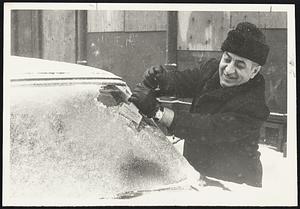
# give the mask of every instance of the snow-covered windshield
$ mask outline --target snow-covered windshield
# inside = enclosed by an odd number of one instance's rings
[[[63,85],[26,85],[13,87],[10,96],[11,111],[10,126],[10,166],[12,198],[20,199],[38,197],[39,199],[88,198],[95,197],[100,198],[111,197],[119,193],[142,189],[150,189],[155,187],[179,182],[187,179],[191,173],[198,175],[188,163],[177,151],[161,132],[156,127],[145,125],[139,130],[132,126],[129,120],[119,114],[118,109],[120,105],[126,98],[126,94],[120,90],[123,86],[88,84],[65,84]]]

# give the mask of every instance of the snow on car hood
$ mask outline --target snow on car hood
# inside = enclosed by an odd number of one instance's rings
[[[44,78],[49,79],[60,78],[58,79],[69,78],[104,78],[117,79],[121,79],[121,78],[107,71],[92,67],[69,63],[56,61],[47,60],[34,58],[30,58],[15,56],[10,56],[6,61],[6,65],[8,69],[6,69],[10,79],[42,79]]]
[[[129,191],[149,189],[164,185],[172,184],[184,181],[190,178],[198,178],[200,174],[193,169],[183,156],[179,153],[159,130],[148,125],[138,132],[127,119],[119,115],[118,106],[107,107],[96,100],[99,86],[95,85],[79,85],[53,86],[49,85],[36,87],[30,86],[14,87],[10,95],[11,109],[10,128],[11,198],[17,202],[23,199],[38,200],[62,200],[66,202],[71,199],[98,198],[110,198],[117,194]]]

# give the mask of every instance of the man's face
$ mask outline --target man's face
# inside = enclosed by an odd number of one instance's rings
[[[223,87],[228,87],[237,86],[247,82],[257,74],[260,69],[260,67],[250,60],[239,56],[229,52],[224,52],[221,60],[219,64],[219,69],[220,85]]]

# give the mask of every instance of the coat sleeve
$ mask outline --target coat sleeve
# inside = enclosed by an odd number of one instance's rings
[[[161,91],[159,92],[161,96],[175,96],[180,98],[184,98],[193,97],[196,92],[195,89],[204,84],[204,82],[212,76],[215,71],[218,64],[216,59],[211,59],[207,61],[200,63],[199,68],[187,69],[183,71],[177,70],[171,70],[167,68],[167,72],[163,80],[159,83]]]
[[[202,143],[213,144],[224,142],[231,142],[239,140],[243,140],[244,138],[255,137],[259,132],[262,121],[255,118],[250,117],[246,115],[234,112],[219,113],[213,114],[207,114],[205,115],[197,113],[191,113],[183,111],[175,111],[174,118],[170,128],[177,137],[182,138],[189,142],[198,141]]]

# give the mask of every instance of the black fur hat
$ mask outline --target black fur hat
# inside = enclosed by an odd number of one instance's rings
[[[234,30],[229,31],[226,39],[223,43],[221,47],[222,51],[227,51],[235,54],[239,56],[244,57],[261,65],[261,66],[265,64],[268,55],[269,49],[268,45],[266,43],[264,34],[253,24],[248,22],[240,22]]]

